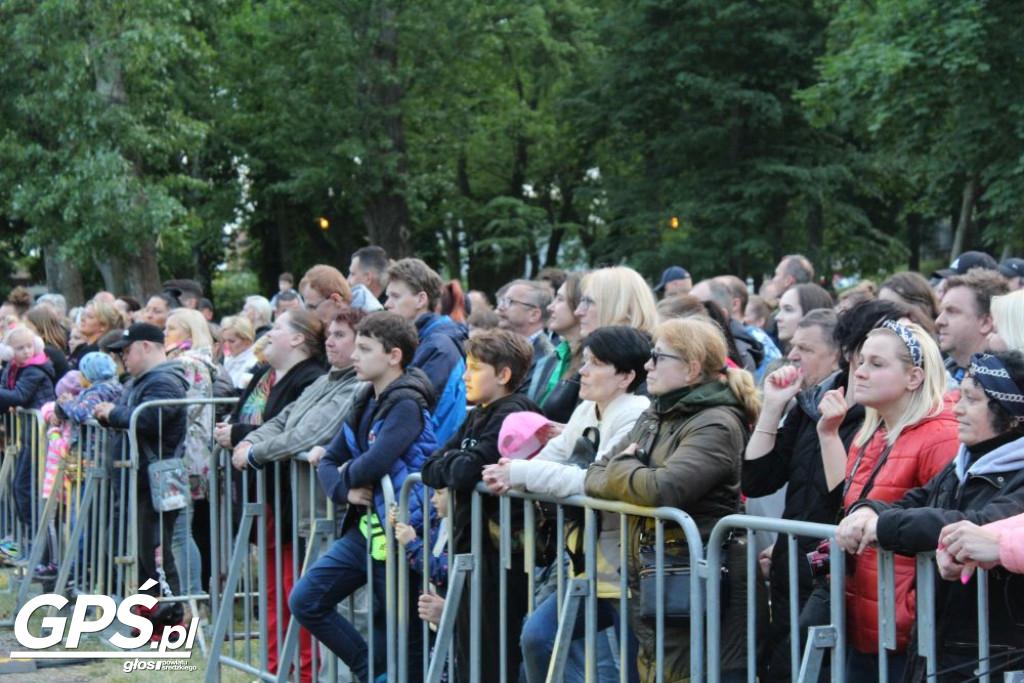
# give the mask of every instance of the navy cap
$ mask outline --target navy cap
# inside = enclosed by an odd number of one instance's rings
[[[998,267],[999,272],[1004,276],[1010,278],[1020,276],[1024,276],[1024,259],[1020,258],[1009,258],[1000,263]]]
[[[161,344],[164,344],[165,340],[163,332],[159,327],[148,323],[135,323],[123,332],[122,337],[118,340],[108,345],[107,349],[116,351],[124,349],[133,342],[142,341],[148,341]]]
[[[962,253],[951,263],[949,268],[936,271],[933,273],[933,277],[944,278],[965,274],[970,270],[976,268],[981,268],[989,270],[998,270],[998,264],[992,256],[984,252],[976,251],[968,251]]]
[[[679,266],[671,266],[664,271],[661,277],[659,284],[655,287],[655,291],[661,291],[665,287],[667,283],[678,280],[686,279],[692,277],[686,269]]]

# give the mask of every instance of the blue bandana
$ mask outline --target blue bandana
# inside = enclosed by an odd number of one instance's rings
[[[1016,417],[1024,416],[1024,393],[1013,380],[1002,363],[995,355],[980,353],[974,355],[971,360],[970,374],[981,387],[986,395],[995,401],[1010,414]]]
[[[910,354],[912,360],[912,364],[916,367],[923,367],[923,353],[919,342],[909,329],[895,321],[891,320],[887,320],[879,327],[887,329],[895,333],[901,340]]]

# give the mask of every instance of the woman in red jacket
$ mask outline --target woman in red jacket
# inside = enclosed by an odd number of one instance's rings
[[[929,482],[955,455],[959,446],[956,420],[944,403],[945,377],[941,355],[933,339],[917,325],[889,322],[869,334],[854,363],[856,368],[852,388],[855,401],[866,407],[865,421],[849,453],[844,489],[845,510],[864,498],[888,502],[899,500],[906,491]],[[846,585],[848,646],[847,680],[855,681],[878,681],[878,641],[877,558],[875,549],[862,542],[864,530],[848,523],[841,524],[836,538],[846,551],[860,556],[851,560]],[[905,653],[914,619],[914,558],[897,557],[895,571],[897,651],[889,654],[889,680],[901,680],[906,658]],[[831,410],[824,410],[819,432],[838,426],[845,412],[846,400],[834,395]]]

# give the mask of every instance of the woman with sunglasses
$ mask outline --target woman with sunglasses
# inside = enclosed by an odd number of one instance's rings
[[[869,334],[853,363],[853,399],[865,408],[865,421],[848,454],[843,500],[847,512],[865,501],[895,502],[909,490],[926,484],[951,461],[957,450],[956,421],[944,402],[945,372],[938,346],[921,327],[888,320]],[[843,549],[858,556],[850,561],[846,586],[847,632],[850,646],[847,662],[847,681],[873,681],[879,679],[878,571],[877,556],[862,513],[843,519],[836,536]],[[906,661],[906,653],[914,618],[915,559],[897,556],[895,566],[895,588],[897,649],[888,655],[888,680],[900,680]],[[846,413],[848,402],[841,389],[827,393],[821,404],[822,417],[818,429],[823,455],[830,450],[829,441],[838,441],[837,427]]]
[[[960,446],[955,459],[925,486],[911,490],[896,502],[864,501],[853,508],[844,524],[863,530],[860,545],[873,544],[909,557],[938,548],[937,559],[942,576],[957,581],[940,583],[935,601],[939,669],[946,672],[938,680],[963,680],[974,677],[974,668],[986,668],[978,660],[977,588],[958,579],[970,577],[970,570],[958,561],[955,534],[944,531],[945,525],[962,520],[983,524],[1002,519],[1021,511],[1024,502],[1024,352],[1010,351],[993,354],[976,354],[961,385],[960,397],[953,411],[957,420]],[[1021,659],[1012,657],[1024,648],[1024,579],[996,569],[989,577],[989,622],[991,637],[990,673],[1019,669]],[[910,680],[925,680],[924,667],[916,659]]]
[[[760,400],[751,374],[743,370],[726,367],[726,344],[719,329],[707,319],[693,318],[665,321],[654,331],[655,346],[647,366],[647,389],[655,403],[640,417],[629,436],[630,446],[607,459],[596,462],[588,469],[585,486],[588,495],[649,507],[666,506],[680,508],[694,519],[705,542],[718,520],[740,510],[740,468],[745,444],[760,412]],[[746,589],[745,549],[734,547],[728,552],[731,576],[729,602],[723,606],[722,647],[724,680],[745,677],[745,619]],[[665,624],[664,666],[666,682],[690,679],[689,626]],[[654,680],[657,635],[653,621],[642,617],[634,610],[632,623],[639,642],[638,666],[641,681]],[[654,526],[651,519],[633,518],[630,524],[630,583],[633,590],[639,589],[638,553],[643,539],[653,536]],[[665,539],[671,555],[686,555],[686,542],[681,530],[666,524]]]

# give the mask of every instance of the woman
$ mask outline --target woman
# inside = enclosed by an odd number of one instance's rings
[[[960,397],[953,411],[957,420],[960,445],[955,459],[923,487],[912,489],[896,502],[863,501],[854,506],[838,530],[845,547],[858,550],[873,545],[910,557],[939,548],[938,559],[943,577],[960,579],[966,568],[946,551],[957,540],[941,533],[944,526],[959,519],[980,524],[1002,519],[1021,510],[1024,502],[1024,352],[1013,351],[994,354],[976,354],[961,385]],[[977,590],[965,582],[941,583],[936,594],[936,633],[941,681],[975,679],[974,669],[979,667],[977,644]],[[1019,669],[1019,662],[1006,657],[1024,649],[1024,629],[1020,628],[1024,610],[1024,578],[997,569],[989,577],[989,622],[991,642],[990,673]],[[915,660],[910,679],[927,680],[923,662]]]
[[[1024,573],[1024,513],[1015,516],[981,526],[967,521],[956,522],[943,528],[940,534],[940,546],[936,557],[940,572],[946,580],[964,580],[965,575],[968,579],[978,565],[989,570],[1000,564],[1008,571],[1019,574]]]
[[[221,338],[224,355],[224,366],[230,376],[235,387],[239,389],[245,389],[253,377],[253,369],[258,363],[252,347],[255,340],[255,332],[249,319],[243,316],[230,316],[223,319],[221,326]]]
[[[221,447],[231,450],[261,425],[273,419],[296,400],[306,388],[325,373],[323,325],[314,313],[293,308],[280,316],[265,336],[267,364],[259,366],[239,400],[229,422],[216,425],[216,440]],[[285,464],[279,468],[266,468],[263,500],[267,502],[267,550],[269,575],[266,584],[269,604],[276,606],[277,596],[276,555],[281,554],[281,567],[289,569],[281,577],[283,589],[282,605],[286,605],[294,580],[290,570],[293,564],[291,467]],[[309,681],[312,677],[309,662],[311,655],[309,636],[304,632],[301,644],[302,678]],[[276,628],[269,628],[268,648],[273,666],[271,671],[276,671],[277,637]],[[256,477],[249,477],[248,501],[257,501]],[[227,320],[240,321],[252,332],[248,319],[227,318],[224,330],[228,329]],[[280,529],[281,541],[280,554],[276,551],[276,529]],[[274,502],[278,492],[280,496],[279,514],[275,513]],[[241,477],[235,477],[233,481],[241,487]],[[354,311],[346,311],[356,317]]]
[[[914,322],[929,321],[925,329],[934,336],[937,331],[934,327],[934,322],[939,314],[939,303],[934,292],[926,279],[919,272],[907,271],[895,274],[883,282],[879,289],[878,298],[904,304],[915,310],[917,314],[913,318]]]
[[[647,389],[654,398],[654,405],[639,418],[631,433],[632,444],[622,452],[593,464],[586,473],[586,494],[648,507],[667,506],[680,508],[694,519],[705,542],[718,520],[740,509],[740,465],[750,424],[756,423],[761,405],[750,373],[725,367],[726,345],[718,328],[711,322],[694,318],[663,322],[655,332],[655,347],[647,364]],[[745,549],[733,548],[729,553],[731,574],[729,603],[723,606],[723,672],[734,676],[745,669]],[[689,630],[687,626],[665,627],[664,656],[665,681],[682,681],[690,678]],[[656,648],[654,624],[634,612],[632,621],[639,643],[638,665],[642,681],[654,680]],[[637,518],[631,521],[630,585],[637,590],[640,537],[654,532],[652,520]],[[681,529],[665,528],[666,542],[677,544],[683,553],[686,545]]]
[[[93,300],[86,305],[77,326],[84,339],[84,343],[76,347],[68,359],[71,369],[76,369],[81,358],[88,353],[99,351],[98,341],[105,334],[114,329],[126,327],[119,311],[112,305],[104,301]]]
[[[865,500],[896,501],[911,489],[925,484],[947,465],[957,451],[956,422],[944,401],[945,377],[940,351],[929,335],[917,325],[888,321],[869,334],[860,351],[853,376],[853,399],[865,408],[864,426],[855,438],[847,460],[843,502],[846,511]],[[864,552],[853,564],[846,583],[847,631],[850,643],[847,671],[848,680],[878,680],[878,628],[877,559],[874,549],[860,548],[859,537],[853,542],[852,528],[847,522],[837,537],[844,550]],[[895,570],[897,653],[889,656],[890,679],[898,681],[906,661],[906,649],[914,617],[914,559],[897,557]],[[846,414],[848,402],[838,391],[829,393],[822,401],[818,430],[824,455],[827,441],[838,441],[838,428]]]
[[[579,393],[579,371],[582,355],[580,323],[574,312],[579,305],[582,294],[581,286],[582,276],[577,273],[570,273],[560,287],[548,308],[548,329],[561,338],[552,355],[545,359],[543,367],[534,375],[529,394],[542,409],[546,417],[555,422],[566,423],[575,409]]]
[[[628,436],[638,418],[649,405],[649,399],[633,394],[646,378],[645,364],[650,359],[650,346],[646,336],[631,328],[616,326],[598,329],[586,338],[583,348],[584,362],[580,369],[580,402],[563,431],[553,439],[531,460],[503,460],[484,468],[484,480],[495,494],[505,493],[510,487],[560,497],[584,493],[586,464],[570,462],[576,445],[587,428],[598,428],[596,459],[601,461],[611,453],[611,448]],[[558,593],[553,593],[538,606],[524,624],[521,641],[526,679],[531,683],[545,679],[558,625]],[[600,629],[612,625],[618,632],[619,566],[619,515],[602,515],[597,566]],[[618,667],[605,639],[599,639],[598,681],[618,681]],[[583,681],[586,673],[577,657],[570,657],[564,680]],[[582,635],[585,614],[581,610],[576,627],[578,634]],[[575,549],[581,543],[570,541]]]
[[[822,308],[832,308],[833,304],[831,296],[827,291],[815,284],[801,284],[789,288],[780,298],[778,312],[776,316],[777,334],[779,340],[783,345],[788,346],[802,317],[811,310]]]
[[[171,311],[180,307],[179,302],[173,297],[166,293],[160,293],[149,298],[145,307],[142,312],[142,317],[145,322],[149,323],[161,328],[165,327],[167,319]]]
[[[36,333],[44,341],[44,352],[52,363],[57,381],[70,369],[66,354],[67,350],[67,332],[56,313],[48,306],[38,306],[25,313],[24,324]]]
[[[637,272],[627,267],[620,266],[600,269],[585,276],[582,282],[583,295],[574,313],[580,322],[580,337],[584,338],[598,328],[616,325],[628,325],[650,335],[657,323],[656,304],[652,290]]]
[[[184,452],[184,456],[188,469],[193,506],[189,514],[178,515],[174,532],[175,556],[183,559],[182,587],[191,595],[203,593],[204,576],[209,576],[202,565],[209,559],[209,472],[212,460],[212,441],[214,411],[211,405],[194,404],[188,407]],[[198,311],[181,308],[172,311],[167,318],[164,333],[167,359],[181,362],[188,384],[186,399],[209,399],[213,397],[212,339],[206,321]]]
[[[1019,290],[1007,294],[993,297],[991,301],[991,311],[993,322],[993,330],[988,337],[988,348],[992,351],[1017,350],[1024,351],[1024,290]]]
[[[657,305],[659,323],[670,319],[696,317],[710,320],[720,329],[727,346],[727,364],[737,368],[744,368],[744,362],[729,325],[729,320],[724,312],[718,304],[712,301],[702,301],[693,295],[685,294],[676,294],[660,301]]]

